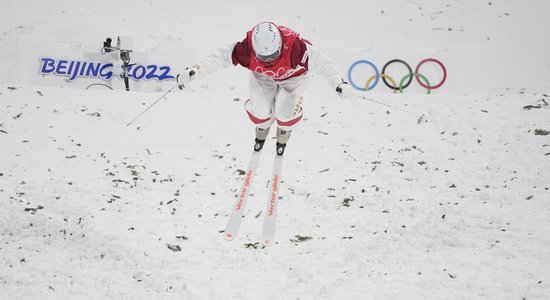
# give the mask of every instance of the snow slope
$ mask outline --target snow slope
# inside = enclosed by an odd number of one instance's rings
[[[120,14],[131,2],[99,2],[93,6],[84,1],[25,2],[8,1],[0,19],[2,48],[18,33],[68,34],[86,29],[97,35],[116,28],[139,38],[142,46],[158,51],[177,51],[179,45],[192,42],[194,56],[181,58],[182,68],[216,47],[244,36],[244,31],[257,21],[271,19],[297,29],[333,56],[344,74],[354,52],[381,55],[391,36],[429,44],[472,43],[488,49],[505,43],[501,51],[487,51],[492,60],[510,62],[490,74],[508,74],[500,79],[470,87],[467,73],[450,73],[448,87],[425,96],[420,89],[394,96],[384,89],[361,95],[393,107],[360,98],[341,100],[318,78],[306,96],[304,120],[291,137],[285,158],[275,246],[262,249],[258,242],[266,204],[268,179],[274,153],[274,139],[267,142],[238,238],[228,243],[221,236],[253,144],[253,129],[241,107],[247,96],[246,71],[236,67],[196,82],[189,90],[173,92],[130,127],[125,125],[162,94],[34,86],[2,79],[0,93],[0,299],[547,299],[550,294],[550,98],[543,77],[549,73],[542,51],[549,44],[539,17],[549,5],[542,1],[496,1],[475,3],[467,1],[391,1],[378,3],[349,2],[349,8],[329,1],[282,2],[278,4],[250,1],[191,3],[182,1],[134,2],[127,15]],[[450,64],[487,63],[468,52],[455,53],[451,47],[446,56]],[[372,33],[372,40],[359,40],[353,28],[387,28]],[[522,54],[520,61],[508,61],[511,52]],[[534,75],[509,78],[510,73]]]

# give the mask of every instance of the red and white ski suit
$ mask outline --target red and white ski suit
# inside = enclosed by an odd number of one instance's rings
[[[299,34],[283,26],[277,26],[281,33],[282,41],[281,55],[274,61],[268,64],[261,61],[254,54],[251,42],[251,29],[243,40],[219,49],[209,56],[198,65],[200,71],[198,76],[202,77],[215,71],[235,65],[240,65],[252,71],[249,78],[250,99],[245,102],[245,109],[250,119],[257,127],[268,128],[276,121],[278,127],[284,130],[291,130],[302,118],[302,106],[303,96],[312,76],[309,71],[321,75],[335,89],[343,80],[334,63],[317,49],[308,41],[300,37]]]

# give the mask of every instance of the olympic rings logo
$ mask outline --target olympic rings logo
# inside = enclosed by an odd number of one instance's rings
[[[412,82],[414,76],[417,82],[424,88],[427,89],[427,94],[430,94],[432,90],[436,89],[442,86],[446,80],[447,74],[446,68],[439,60],[432,58],[427,58],[418,63],[414,72],[408,63],[400,59],[393,59],[387,62],[383,67],[380,73],[375,64],[367,60],[358,60],[351,65],[348,71],[348,78],[351,85],[356,89],[362,91],[368,91],[373,89],[378,83],[381,77],[385,85],[396,93],[400,90],[401,94]],[[428,79],[424,75],[420,73],[420,67],[427,62],[432,62],[437,64],[443,70],[443,78],[437,85],[431,85]],[[376,74],[368,78],[364,87],[358,86],[352,79],[352,71],[358,64],[367,64],[373,68]],[[386,73],[386,69],[393,63],[402,63],[408,70],[408,74],[404,75],[398,84],[393,78]]]

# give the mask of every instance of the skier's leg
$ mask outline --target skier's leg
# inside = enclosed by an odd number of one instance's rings
[[[292,129],[296,126],[303,116],[302,103],[304,98],[303,96],[309,84],[311,76],[308,75],[298,77],[289,79],[280,84],[280,90],[275,105],[275,115],[277,123],[277,143],[276,150],[278,155],[283,155],[287,143],[290,137]]]
[[[244,105],[246,111],[251,121],[259,128],[269,128],[273,123],[275,121],[274,108],[275,99],[278,91],[278,86],[275,81],[267,76],[252,72],[251,71],[249,79],[249,89],[250,99],[247,100]]]
[[[251,121],[256,125],[255,132],[256,137],[255,140],[254,150],[259,151],[262,149],[269,132],[270,127],[275,122],[274,109],[274,104],[279,87],[270,77],[253,72],[251,72],[249,81],[250,99],[245,102],[245,109]]]
[[[279,128],[285,131],[290,131],[301,120],[303,115],[302,104],[304,98],[303,96],[310,82],[311,76],[306,74],[295,78],[292,78],[280,83],[280,90],[275,103],[275,116],[278,128]]]

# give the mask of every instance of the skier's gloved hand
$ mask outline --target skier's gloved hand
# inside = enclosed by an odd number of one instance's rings
[[[186,68],[183,73],[178,74],[176,77],[178,87],[181,91],[184,88],[187,83],[194,79],[199,72],[199,67],[200,66],[196,65],[195,66]]]
[[[355,89],[350,85],[347,82],[343,81],[343,82],[339,84],[336,88],[336,91],[340,97],[346,98],[350,98],[354,96],[355,94]]]

